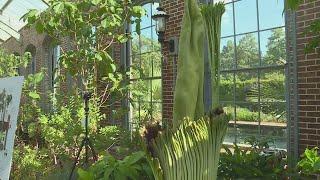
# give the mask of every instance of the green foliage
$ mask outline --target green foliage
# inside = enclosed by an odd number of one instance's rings
[[[141,35],[138,37],[134,37],[132,41],[132,64],[130,72],[130,76],[132,80],[130,87],[131,99],[130,97],[131,104],[133,107],[133,119],[136,123],[140,123],[139,120],[143,120],[148,116],[152,114],[152,118],[157,120],[161,120],[161,107],[157,104],[153,103],[152,109],[150,106],[150,103],[141,103],[144,102],[161,102],[162,100],[161,83],[161,79],[149,81],[145,79],[153,77],[161,77],[161,63],[162,59],[160,49],[160,43],[153,39]],[[152,101],[151,98],[151,92],[152,94]]]
[[[212,103],[211,108],[216,108],[220,106],[220,96],[219,98],[220,92],[220,59],[221,61],[220,54],[220,49],[221,29],[221,25],[222,15],[223,15],[225,11],[225,7],[223,2],[220,2],[213,5],[209,4],[210,5],[203,5],[201,8],[201,12],[204,19],[205,28],[208,41],[209,53],[209,62],[211,74],[211,81],[212,99]]]
[[[234,117],[237,121],[243,121],[258,122],[259,120],[259,112],[238,106],[236,108],[236,118]],[[273,114],[266,114],[262,112],[260,112],[260,117],[262,122],[286,122],[286,117],[279,117]],[[225,112],[226,112],[229,114],[234,115],[234,107],[232,106],[228,106],[224,107]],[[272,107],[276,109],[278,107]]]
[[[42,139],[35,139],[30,136],[37,136],[34,134],[37,130],[35,123],[40,114],[41,110],[39,106],[39,98],[40,96],[38,92],[39,84],[44,77],[44,72],[40,72],[35,74],[31,74],[26,77],[23,85],[22,94],[21,104],[19,116],[18,126],[16,141],[15,139],[16,145],[14,151],[12,171],[12,179],[34,179],[40,174],[46,172],[47,168],[42,167],[47,167],[48,163],[46,161],[42,161],[47,157],[45,151],[39,150],[39,144]],[[0,77],[10,77],[19,75],[19,69],[26,68],[31,58],[31,53],[26,53],[22,56],[18,56],[13,54],[9,54],[0,49]],[[39,169],[43,169],[40,172]]]
[[[245,74],[240,74],[236,77],[235,82],[232,74],[228,75],[222,76],[221,81],[221,93],[220,97],[222,101],[229,102],[233,102],[234,88],[236,92],[236,102],[245,102],[247,102],[243,104],[239,103],[237,107],[237,119],[247,121],[254,121],[258,120],[258,114],[259,110],[258,106],[254,106],[259,102],[259,97],[261,102],[261,120],[263,121],[284,122],[286,119],[286,109],[285,96],[286,92],[285,83],[285,75],[282,73],[277,71],[275,72],[271,71],[263,74],[260,77],[260,86],[258,84],[257,78],[254,76],[249,76],[249,77]],[[234,112],[229,103],[225,105],[230,113]],[[259,87],[261,92],[259,94]]]
[[[115,64],[112,58],[107,51],[114,43],[125,43],[131,36],[125,33],[123,29],[124,24],[135,22],[139,26],[141,17],[146,13],[140,6],[134,6],[131,1],[87,0],[82,1],[52,0],[48,9],[41,14],[33,9],[22,18],[28,22],[28,25],[34,25],[39,33],[47,33],[58,45],[63,37],[68,37],[72,42],[74,49],[68,51],[63,53],[60,59],[61,64],[72,76],[79,76],[83,79],[82,83],[86,89],[90,88],[98,82],[93,77],[101,63],[105,63],[106,65],[107,76],[105,78],[116,84],[118,79],[114,78]]]
[[[86,171],[82,169],[78,169],[79,180],[93,180],[97,179],[114,180],[126,180],[149,179],[153,179],[152,171],[147,162],[145,158],[146,153],[140,151],[130,154],[132,155],[127,156],[122,160],[116,160],[113,156],[109,155],[104,156],[103,158],[94,164]]]
[[[49,163],[45,160],[46,158],[45,152],[39,151],[39,150],[29,146],[25,146],[21,144],[19,144],[19,145],[15,147],[13,156],[14,158],[13,164],[11,172],[11,178],[14,179],[24,179],[28,180],[35,179],[48,170],[46,167],[48,167]]]
[[[0,77],[7,77],[18,76],[19,74],[18,75],[19,68],[26,68],[28,63],[31,58],[31,54],[30,53],[26,53],[22,56],[15,55],[13,54],[9,54],[0,49]]]
[[[272,35],[268,38],[267,47],[267,51],[263,61],[265,62],[262,62],[268,65],[281,65],[285,64],[286,60],[286,46],[285,31],[281,28],[279,29],[275,29],[271,30]]]
[[[305,52],[307,53],[311,53],[315,51],[315,49],[319,48],[320,46],[320,40],[319,42],[320,34],[320,20],[315,20],[315,21],[311,23],[307,29],[305,30],[305,34],[307,35],[311,35],[316,36],[309,41],[305,48]]]
[[[301,160],[298,162],[297,166],[301,171],[303,174],[308,175],[320,174],[320,156],[318,150],[318,148],[314,148],[312,149],[306,149],[303,155]]]
[[[282,179],[286,177],[285,167],[286,160],[282,159],[281,155],[273,154],[266,154],[263,150],[268,147],[268,141],[261,142],[253,138],[248,140],[252,147],[250,149],[246,148],[246,149],[240,147],[236,144],[230,148],[224,146],[224,151],[221,155],[219,166],[218,174],[219,178],[228,179],[236,179],[240,178],[249,179]]]
[[[271,70],[273,71],[263,71],[260,75],[260,81],[258,82],[256,71],[240,72],[235,74],[235,78],[232,73],[224,73],[221,78],[220,99],[226,102],[232,102],[234,97],[234,89],[236,93],[236,102],[244,102],[248,104],[253,104],[258,102],[260,97],[262,115],[263,114],[267,115],[261,121],[269,121],[269,116],[274,116],[273,120],[282,121],[285,117],[286,108],[285,105],[285,76],[282,70],[277,71]],[[267,50],[262,60],[263,66],[267,65],[284,65],[286,56],[285,53],[285,34],[283,29],[276,29],[272,31],[271,35],[268,39],[267,46]],[[238,68],[247,68],[259,65],[258,44],[255,37],[249,34],[242,37],[237,44],[236,48],[237,54],[237,60]],[[221,49],[221,65],[223,69],[235,69],[234,54],[235,49],[232,41],[227,41],[225,46]],[[258,113],[259,109],[250,108],[251,111]],[[244,105],[238,105],[242,108],[248,108]],[[240,108],[239,111],[243,111]],[[245,115],[249,115],[246,112]],[[251,113],[253,117],[254,113]]]
[[[300,4],[304,2],[303,0],[286,0],[285,3],[285,7],[288,11],[288,9],[294,10],[297,10]]]

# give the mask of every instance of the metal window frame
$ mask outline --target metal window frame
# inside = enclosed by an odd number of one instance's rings
[[[263,135],[262,134],[261,129],[261,107],[262,103],[261,98],[261,74],[263,70],[284,70],[285,77],[285,82],[287,85],[287,77],[286,73],[287,65],[275,65],[263,66],[262,61],[263,57],[261,51],[262,47],[261,46],[261,33],[267,31],[275,29],[284,28],[286,31],[286,25],[280,26],[264,29],[260,29],[260,21],[259,0],[252,1],[256,4],[256,12],[257,30],[248,32],[240,33],[236,33],[236,15],[235,4],[244,0],[237,0],[225,3],[226,4],[232,4],[232,12],[233,30],[233,34],[226,36],[220,38],[222,39],[229,38],[233,38],[234,55],[233,59],[233,63],[234,68],[231,69],[221,70],[221,73],[233,74],[233,95],[234,117],[235,117],[234,122],[233,128],[236,133],[238,127],[236,119],[237,115],[237,105],[239,102],[236,97],[236,75],[241,72],[256,71],[258,76],[257,78],[258,88],[258,103],[257,101],[259,111],[258,112],[258,117],[259,119],[258,124],[258,128],[259,136]],[[258,49],[259,65],[255,67],[243,68],[238,68],[237,47],[237,37],[244,35],[253,33],[258,36],[257,37]],[[287,98],[286,99],[286,103],[286,114],[289,115],[290,111]],[[287,86],[286,87],[285,98],[288,94]],[[236,134],[234,141],[237,144],[237,136]],[[212,3],[212,0],[207,0],[207,3]],[[287,141],[287,149],[289,149],[289,144]],[[289,124],[289,120],[287,117],[287,125]],[[290,132],[287,132],[287,136],[289,136]],[[286,41],[287,39],[287,33],[286,35]],[[286,18],[285,21],[286,23]]]
[[[150,89],[152,89],[153,85],[153,83],[152,85],[153,80],[162,80],[162,75],[160,76],[154,76],[154,60],[151,60],[151,76],[149,77],[142,77],[136,78],[132,78],[130,77],[129,81],[132,82],[140,80],[146,81],[150,81]],[[134,101],[133,103],[138,103],[138,107],[136,108],[139,112],[139,116],[137,121],[141,121],[144,117],[141,116],[141,108],[142,104],[149,103],[151,109],[153,109],[155,103],[156,104],[161,104],[162,107],[163,102],[153,100],[153,94],[151,90],[150,97],[150,101],[144,101],[139,99],[138,101]],[[131,52],[132,42],[129,42],[125,45],[123,53],[127,53],[122,55],[124,57],[122,61],[126,63],[126,68],[130,67],[132,64],[132,54]],[[136,124],[136,123],[131,115],[133,109],[129,101],[125,102],[126,107],[129,107],[130,111],[128,116],[126,117],[125,122],[126,126],[129,130],[133,130],[133,125]],[[138,53],[139,59],[139,65],[141,69],[142,59],[141,55],[149,54],[155,52],[161,52],[161,48],[159,49],[153,49],[152,51],[144,52],[141,51],[141,35],[139,35],[139,50],[140,52]],[[155,26],[155,25],[151,17],[150,18],[150,22],[149,26],[144,27],[139,30],[145,30],[147,29],[151,31],[151,39],[154,39],[155,36],[157,36],[152,30]],[[159,3],[159,1],[155,0],[146,0],[142,1],[138,1],[141,6],[145,5],[150,4],[151,15],[153,7],[152,9],[154,3]],[[133,33],[131,32],[133,32],[130,24],[126,26],[127,32]],[[151,117],[153,117],[153,113],[151,110]],[[153,46],[154,48],[153,41],[151,46]],[[161,81],[161,85],[162,87],[162,83]],[[162,114],[162,110],[161,108],[161,112]],[[161,60],[162,62],[162,57]],[[130,92],[129,95],[130,97]]]
[[[9,13],[10,15],[10,20],[9,18],[8,22],[5,22],[8,16],[5,16],[3,15],[6,10],[11,6],[14,1],[15,0],[5,0],[0,8],[0,15],[3,20],[0,20],[0,31],[1,35],[0,39],[0,43],[2,43],[6,41],[12,37],[18,40],[20,39],[20,33],[19,31],[23,28],[25,24],[22,23],[20,19],[22,17],[19,17],[15,16],[12,20],[11,18],[11,14]],[[41,7],[34,2],[32,2],[28,1],[27,3],[33,7],[35,7],[30,9],[36,9]],[[45,8],[49,6],[47,2],[44,0],[39,0],[36,2],[40,3],[43,3],[44,7]],[[14,27],[11,23],[12,23],[19,27]],[[13,13],[11,11],[7,11],[9,12]]]

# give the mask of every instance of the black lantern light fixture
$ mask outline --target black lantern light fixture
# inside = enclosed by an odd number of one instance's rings
[[[164,36],[166,28],[166,22],[169,17],[169,16],[164,10],[162,7],[158,7],[157,10],[157,11],[152,17],[153,20],[156,21],[156,30],[158,37],[158,41],[161,43],[165,42],[164,41]]]

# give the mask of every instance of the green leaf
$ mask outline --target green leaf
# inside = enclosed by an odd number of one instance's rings
[[[102,1],[100,0],[93,0],[91,1],[93,5],[97,5]]]
[[[80,168],[79,168],[77,172],[78,172],[79,178],[79,180],[94,180],[94,175],[90,172],[88,172]]]
[[[39,33],[43,33],[44,31],[44,27],[42,23],[41,22],[37,22],[35,25],[36,31]]]
[[[63,12],[64,6],[64,2],[56,2],[53,7],[53,9],[55,13],[60,14]]]
[[[105,169],[104,176],[103,176],[106,180],[110,179],[111,176],[113,171],[114,171],[114,168],[112,167],[108,167]]]
[[[121,162],[128,165],[132,165],[136,163],[138,161],[142,159],[145,155],[146,154],[142,151],[138,151],[140,152],[136,152],[129,156],[125,157],[123,161]]]
[[[30,97],[33,99],[40,99],[40,95],[35,91],[30,91],[32,92],[29,92],[28,96],[29,94],[29,98]]]
[[[128,41],[128,37],[125,35],[123,34],[118,36],[118,40],[120,43],[124,43]]]

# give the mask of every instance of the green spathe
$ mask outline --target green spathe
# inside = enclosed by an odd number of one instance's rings
[[[209,53],[209,61],[211,72],[211,79],[212,101],[212,107],[213,109],[219,107],[220,105],[219,96],[220,92],[220,49],[221,27],[221,22],[222,16],[225,11],[225,7],[222,1],[213,5],[204,5],[201,7],[201,11],[205,24],[206,33],[208,41]]]
[[[175,128],[179,127],[184,117],[188,117],[191,119],[198,119],[204,116],[204,112],[203,93],[204,71],[204,38],[205,34],[204,25],[203,19],[199,8],[197,2],[194,0],[185,0],[184,15],[181,29],[179,47],[178,70],[175,89],[174,98],[174,114],[173,127]]]

